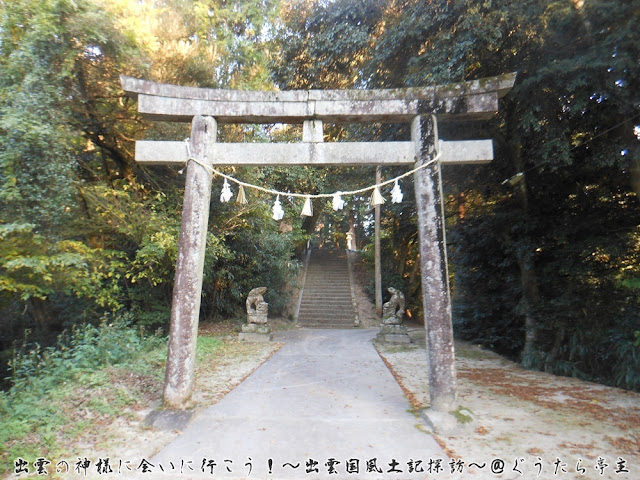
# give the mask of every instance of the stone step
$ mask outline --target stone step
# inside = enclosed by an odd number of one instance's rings
[[[310,311],[328,312],[329,311],[333,312],[336,311],[342,311],[345,309],[353,309],[351,301],[345,301],[340,303],[334,303],[330,304],[319,302],[306,302],[301,305],[300,310],[305,312]]]
[[[316,271],[332,271],[339,272],[348,271],[348,265],[335,265],[323,263],[319,263],[315,264],[311,263],[308,265],[308,269]]]
[[[329,319],[321,317],[307,317],[309,318],[300,319],[298,323],[300,325],[307,325],[311,324],[316,325],[323,325],[330,324],[335,325],[339,324],[344,325],[352,325],[354,322],[354,318],[331,318]]]
[[[345,270],[349,268],[346,262],[346,259],[344,260],[332,262],[333,261],[315,261],[311,259],[308,266],[311,268],[323,268],[332,269]]]
[[[342,303],[334,303],[330,305],[318,303],[306,303],[300,306],[300,313],[313,313],[317,312],[323,314],[340,314],[346,310],[349,310],[349,314],[353,314],[353,306],[351,302],[346,302]]]
[[[349,271],[343,272],[335,272],[311,271],[307,271],[307,276],[311,276],[311,278],[315,280],[322,279],[332,278],[337,279],[349,279]]]
[[[352,325],[354,322],[354,318],[348,317],[343,317],[339,318],[335,317],[319,316],[311,316],[300,319],[299,324],[308,324],[321,325],[325,324],[344,325]]]
[[[301,307],[299,313],[299,318],[302,317],[312,315],[337,316],[342,316],[353,315],[353,309],[351,305],[346,305],[330,307],[322,307],[314,305],[305,305]]]
[[[321,299],[311,300],[307,301],[303,301],[300,306],[300,310],[311,310],[315,309],[321,311],[327,309],[335,310],[336,309],[352,308],[352,300],[346,298],[339,301],[329,303]]]
[[[314,289],[305,289],[303,292],[303,297],[311,296],[312,297],[322,297],[328,300],[332,298],[351,298],[350,289],[323,289],[318,288]]]
[[[321,310],[319,311],[329,310],[333,311],[339,309],[352,308],[351,299],[345,299],[341,302],[328,303],[320,301],[314,302],[302,302],[300,305],[300,311]]]
[[[334,280],[339,280],[348,283],[348,272],[344,274],[336,275],[331,275],[323,274],[320,272],[317,273],[309,272],[308,271],[307,276],[310,282],[327,282],[329,279]]]
[[[302,324],[299,326],[303,328],[322,329],[345,329],[354,328],[356,327],[352,324],[319,324],[312,323],[308,324]]]
[[[308,292],[303,294],[302,300],[303,302],[307,300],[314,301],[315,303],[322,302],[329,303],[333,303],[337,301],[343,302],[348,300],[348,303],[351,303],[351,295],[338,292],[332,294],[325,292],[321,292],[317,291],[310,293]]]
[[[329,301],[333,298],[351,298],[350,290],[345,291],[345,290],[318,289],[317,289],[312,290],[307,290],[303,291],[303,298],[308,297],[322,297]]]
[[[311,309],[322,310],[329,309],[334,310],[340,308],[352,308],[352,300],[346,298],[340,301],[329,303],[323,300],[318,299],[318,300],[303,301],[300,306],[301,310],[313,310]]]
[[[309,281],[309,283],[329,283],[331,280],[340,281],[344,283],[349,283],[349,277],[348,272],[344,274],[336,275],[329,275],[318,272],[319,273],[307,272],[307,278]]]
[[[350,285],[348,275],[335,276],[335,277],[321,275],[319,274],[315,275],[311,275],[307,274],[307,280],[304,285],[313,285],[317,286],[322,285],[331,285],[335,282],[339,282],[344,285]]]
[[[352,298],[345,297],[331,301],[327,301],[326,299],[319,297],[314,298],[303,298],[303,301],[301,303],[301,308],[305,306],[313,306],[316,308],[323,308],[325,305],[327,308],[335,306],[352,306]]]
[[[342,278],[338,278],[332,279],[326,277],[321,280],[317,278],[305,283],[305,288],[308,289],[308,287],[317,288],[345,288],[350,290],[350,282],[346,281]]]
[[[348,266],[341,263],[339,264],[317,263],[310,262],[308,266],[309,269],[317,270],[336,271],[348,271]]]
[[[350,282],[343,277],[321,277],[310,278],[305,284],[305,287],[311,286],[317,288],[324,286],[330,287],[334,286],[339,286],[345,288],[350,288]]]
[[[325,266],[331,268],[338,268],[343,269],[348,268],[346,261],[346,259],[334,261],[330,261],[324,260],[325,261],[314,260],[312,256],[309,263],[309,266]]]
[[[317,283],[314,282],[305,284],[305,290],[318,289],[339,290],[341,289],[350,292],[350,283],[335,283],[328,281],[327,282]]]
[[[303,297],[310,296],[319,297],[321,296],[329,300],[332,298],[351,298],[350,289],[323,289],[318,288],[314,289],[305,289],[303,292]]]
[[[311,284],[314,283],[329,283],[331,280],[340,281],[343,283],[349,283],[348,277],[348,273],[340,275],[327,275],[320,273],[307,273],[307,277],[309,281],[307,283]]]
[[[329,316],[345,316],[354,314],[352,303],[328,305],[323,306],[319,304],[318,305],[306,304],[301,306],[300,311],[300,316],[316,315]]]
[[[304,290],[306,292],[311,292],[313,293],[318,292],[330,294],[332,293],[339,294],[343,292],[350,295],[351,290],[349,285],[333,285],[327,284],[329,285],[305,285]]]
[[[310,264],[308,267],[308,271],[327,273],[341,273],[348,272],[348,268],[343,266],[339,266],[317,265]]]
[[[307,278],[309,279],[309,283],[327,283],[332,280],[338,281],[342,281],[344,283],[349,283],[349,279],[348,272],[344,274],[336,275],[331,275],[325,274],[318,272],[319,273],[307,272]]]
[[[340,286],[336,287],[328,286],[305,286],[303,293],[314,294],[320,294],[325,295],[329,297],[334,296],[342,296],[351,297],[351,291],[350,286],[346,286],[342,287]]]
[[[314,278],[348,278],[348,271],[342,272],[325,272],[321,270],[316,271],[308,270],[306,275],[310,275]]]
[[[299,317],[299,321],[312,319],[316,319],[319,321],[324,321],[328,319],[333,320],[348,320],[352,321],[356,318],[349,312],[342,311],[340,312],[305,312],[301,313]]]
[[[355,317],[349,315],[339,316],[335,315],[315,314],[308,314],[310,315],[300,316],[299,323],[315,323],[319,324],[324,323],[354,323]]]
[[[310,302],[300,305],[300,315],[308,313],[312,313],[319,312],[323,314],[342,314],[346,310],[348,310],[350,315],[353,314],[353,306],[351,302],[346,302],[341,303],[334,303],[330,305],[318,302],[314,303]]]
[[[302,327],[315,328],[352,328],[356,317],[352,302],[350,276],[346,255],[340,252],[314,251],[311,255],[307,270],[298,317],[298,325]]]

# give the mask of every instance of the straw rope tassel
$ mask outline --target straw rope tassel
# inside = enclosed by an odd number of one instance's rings
[[[385,203],[385,199],[382,196],[379,190],[379,187],[376,186],[371,197],[371,206],[374,207],[378,205],[381,205]]]
[[[244,204],[243,205],[248,203],[243,185],[239,185],[238,194],[237,193],[236,203],[240,204]]]
[[[313,216],[313,210],[311,200],[309,196],[307,196],[305,202],[303,209],[301,213],[301,216]]]

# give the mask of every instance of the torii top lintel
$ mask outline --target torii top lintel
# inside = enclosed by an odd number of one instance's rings
[[[499,76],[439,86],[376,90],[241,91],[179,86],[121,76],[122,89],[130,96],[138,101],[138,111],[148,119],[181,122],[190,122],[195,115],[214,116],[219,123],[300,123],[305,120],[315,119],[330,123],[404,123],[421,114],[436,114],[440,120],[455,119],[488,119],[498,110],[498,99],[507,94],[514,84],[516,73],[509,73]]]

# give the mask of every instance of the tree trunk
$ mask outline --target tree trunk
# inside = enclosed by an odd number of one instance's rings
[[[354,250],[358,250],[358,242],[355,225],[356,221],[354,212],[353,210],[349,212],[349,232],[351,236],[351,245],[346,246]]]
[[[535,315],[535,307],[539,302],[540,298],[534,261],[530,252],[522,248],[517,248],[517,261],[520,272],[520,281],[522,289],[522,303],[524,307],[524,323],[525,331],[524,346],[521,353],[521,360],[524,367],[534,367],[536,357],[538,356],[537,337],[540,325]],[[528,221],[529,202],[526,175],[523,173],[515,187],[525,221]],[[512,139],[511,148],[517,172],[524,172],[524,163],[522,157],[522,146],[517,132],[512,131],[510,137]],[[528,238],[518,239],[522,243],[529,245],[529,249],[533,248]],[[510,125],[517,125],[516,121],[510,121]]]
[[[409,284],[411,287],[411,291],[409,295],[411,297],[415,295],[420,287],[420,283],[418,280],[418,276],[420,272],[420,266],[421,260],[419,250],[416,254],[415,262],[410,273],[409,278]]]
[[[539,301],[539,293],[535,271],[532,261],[528,261],[522,253],[518,259],[518,263],[520,271],[520,277],[523,294],[523,300],[525,308],[525,341],[522,353],[522,362],[524,367],[532,367],[538,354],[537,345],[537,337],[539,326],[538,322],[533,311],[535,306]]]
[[[554,369],[553,367],[555,362],[560,355],[560,351],[564,340],[566,330],[564,324],[561,324],[556,330],[555,335],[554,342],[551,350],[545,362],[545,372],[549,373],[553,373]]]
[[[635,158],[637,159],[632,160],[631,175],[631,180],[632,186],[638,198],[640,198],[640,158]]]
[[[458,216],[458,221],[463,224],[466,213],[466,192],[460,192],[459,196],[458,197],[458,204],[457,208]]]
[[[409,248],[409,242],[403,242],[397,247],[399,251],[397,257],[396,269],[395,270],[398,275],[402,278],[404,278],[404,274],[406,270],[406,262],[408,254]]]
[[[312,199],[312,203],[313,215],[309,217],[304,217],[302,224],[302,228],[307,234],[312,235],[314,234],[320,217],[324,209],[325,202],[323,202],[318,199]]]
[[[44,338],[48,336],[50,329],[50,318],[46,299],[31,298],[27,300],[27,309],[30,311],[36,326],[36,335],[40,338]]]

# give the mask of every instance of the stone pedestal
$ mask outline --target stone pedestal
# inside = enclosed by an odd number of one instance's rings
[[[273,336],[269,325],[265,323],[261,324],[251,323],[242,325],[242,330],[238,337],[241,341],[262,342],[267,342],[272,340]]]
[[[377,338],[380,341],[390,343],[396,343],[407,344],[411,342],[409,335],[405,326],[401,324],[382,324],[380,328],[380,332],[378,333]]]

